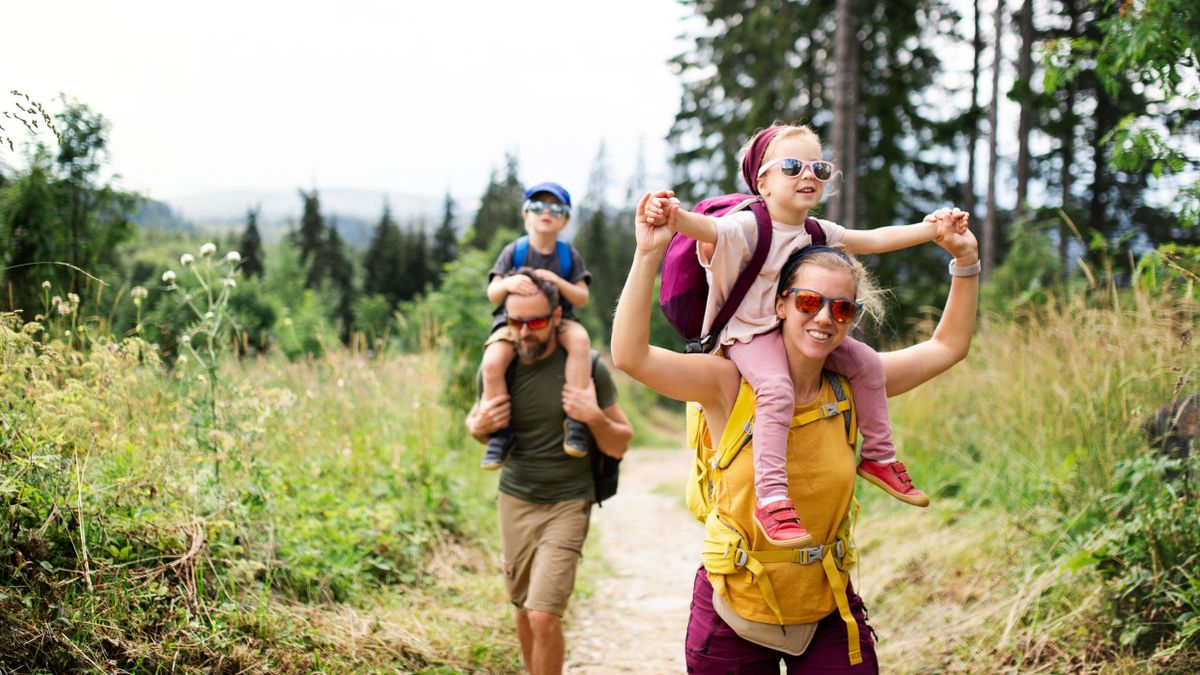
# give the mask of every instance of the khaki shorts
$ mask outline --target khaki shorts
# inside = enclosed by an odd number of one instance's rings
[[[587,500],[572,500],[545,504],[533,503],[500,492],[498,503],[506,589],[511,602],[520,610],[534,610],[562,616],[566,610],[573,588],[576,571],[589,526],[591,502]]]
[[[515,343],[515,339],[513,335],[512,330],[506,323],[491,333],[485,343],[485,347],[500,341],[511,343]],[[563,319],[558,326],[557,332],[561,333],[568,329],[569,325],[579,325],[578,322],[568,319]]]

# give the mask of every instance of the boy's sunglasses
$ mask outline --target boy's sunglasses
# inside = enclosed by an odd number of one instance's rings
[[[797,310],[805,314],[818,314],[824,305],[828,304],[832,318],[839,323],[848,324],[852,322],[861,308],[861,303],[844,298],[830,298],[811,290],[798,288],[790,288],[780,294],[782,298],[794,294],[794,303]]]
[[[529,318],[523,318],[507,317],[507,325],[514,331],[519,331],[522,326],[526,326],[531,330],[540,330],[548,325],[553,315],[553,311],[545,315]]]
[[[807,167],[818,181],[826,182],[832,179],[837,167],[831,162],[820,160],[807,161],[792,157],[775,158],[761,166],[758,173],[759,178],[773,165],[778,164],[784,176],[792,178],[799,177],[803,171]]]
[[[561,218],[567,216],[570,212],[570,207],[562,204],[554,203],[548,203],[532,200],[527,200],[524,205],[524,211],[537,215],[541,215],[544,211],[549,211],[550,215],[554,217]]]

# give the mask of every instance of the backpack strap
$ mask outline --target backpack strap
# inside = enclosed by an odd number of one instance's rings
[[[809,217],[805,221],[805,229],[811,238],[813,246],[824,246],[827,242],[826,234],[815,218]]]
[[[570,279],[573,266],[573,257],[568,243],[561,240],[556,240],[556,253],[562,278],[566,280]],[[513,261],[514,268],[524,267],[530,245],[529,235],[523,235],[516,240],[514,248]]]
[[[724,304],[717,313],[708,335],[701,339],[701,348],[706,352],[711,350],[713,338],[721,333],[724,327],[732,317],[745,297],[750,287],[760,272],[770,250],[772,238],[772,225],[770,216],[763,201],[759,198],[748,202],[748,207],[755,216],[758,232],[757,243],[753,254],[746,267],[741,270]]]

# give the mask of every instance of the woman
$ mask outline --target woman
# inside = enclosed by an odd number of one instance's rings
[[[848,575],[826,574],[821,564],[768,563],[777,603],[770,603],[755,586],[700,569],[697,574],[686,646],[688,673],[777,673],[780,660],[786,661],[789,675],[817,669],[847,667],[847,672],[877,672],[872,641],[860,600],[848,586]],[[711,438],[720,439],[742,387],[738,370],[731,361],[716,355],[681,354],[649,346],[649,323],[654,277],[673,232],[649,224],[645,207],[651,195],[644,196],[639,205],[636,225],[637,251],[613,324],[612,355],[616,366],[662,394],[675,399],[696,401],[704,407]],[[810,247],[793,255],[784,269],[776,305],[798,410],[835,402],[823,370],[829,353],[844,340],[852,324],[840,322],[855,313],[838,300],[859,300],[870,285],[861,267],[842,252],[822,247]],[[855,479],[853,450],[839,424],[811,424],[793,429],[789,436],[788,465],[790,496],[815,540],[828,545],[847,516]],[[953,255],[951,288],[943,314],[931,339],[899,351],[882,354],[889,397],[910,390],[951,367],[967,355],[975,322],[978,288],[978,257],[975,237],[969,232],[945,234],[938,243]],[[750,510],[734,514],[753,551],[769,547],[750,524]],[[781,623],[785,633],[802,642],[763,640],[764,632],[778,632]],[[849,637],[857,626],[862,663],[849,667],[858,657]],[[844,623],[834,602],[839,595],[850,604]],[[842,588],[832,588],[832,579],[841,579]],[[748,483],[753,473],[741,472]]]

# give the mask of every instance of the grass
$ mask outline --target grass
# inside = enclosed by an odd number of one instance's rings
[[[0,416],[0,497],[8,522],[0,541],[0,664],[21,664],[31,671],[180,672],[414,672],[441,668],[456,672],[517,672],[518,653],[509,632],[491,524],[495,476],[477,471],[475,445],[466,439],[456,413],[442,408],[432,359],[393,356],[371,359],[344,352],[296,364],[277,359],[228,362],[221,368],[216,427],[206,425],[194,372],[162,368],[153,350],[139,340],[101,341],[85,352],[56,341],[41,342],[10,317],[0,331]]]
[[[165,367],[141,340],[95,337],[83,350],[6,317],[0,324],[0,478],[0,664],[37,672],[519,672],[519,655],[501,583],[492,502],[497,477],[477,470],[478,446],[462,432],[462,411],[446,407],[435,357],[329,351],[321,359],[258,358],[223,362],[213,425],[197,372]],[[1196,389],[1200,366],[1195,303],[1133,292],[1072,297],[983,322],[968,360],[934,382],[892,402],[900,454],[935,501],[927,512],[901,506],[866,486],[859,532],[862,562],[854,577],[884,638],[879,653],[893,672],[1187,672],[1200,663],[1189,617],[1188,563],[1163,563],[1200,550],[1186,526],[1146,545],[1169,516],[1195,508],[1193,492],[1162,500],[1166,474],[1136,461],[1148,451],[1137,427],[1157,406]],[[679,414],[617,373],[622,405],[635,424],[638,446],[681,446]],[[602,583],[609,570],[592,544],[580,575],[583,596]],[[675,483],[655,490],[681,494]]]

